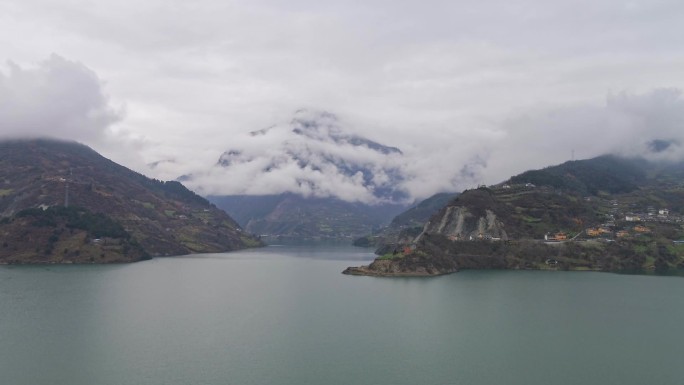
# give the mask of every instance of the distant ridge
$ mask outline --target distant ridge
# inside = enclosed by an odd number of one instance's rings
[[[345,239],[349,240],[385,226],[393,216],[405,209],[406,205],[392,204],[368,205],[361,203],[352,203],[333,198],[304,197],[290,193],[285,194],[258,196],[208,196],[209,200],[233,216],[249,232],[265,236],[293,239]]]
[[[601,191],[609,193],[626,193],[636,190],[640,184],[646,181],[647,174],[644,160],[623,158],[612,155],[607,155],[585,160],[570,161],[556,166],[552,166],[537,170],[531,170],[515,176],[510,179],[508,183],[517,184],[531,183],[540,186],[547,186],[555,188],[576,191],[581,193],[595,195]]]

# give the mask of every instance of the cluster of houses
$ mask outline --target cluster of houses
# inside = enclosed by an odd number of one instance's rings
[[[637,225],[629,229],[625,229],[614,232],[611,227],[603,226],[589,228],[585,230],[586,235],[590,237],[613,236],[620,238],[628,237],[635,233],[640,234],[650,233],[651,231],[649,228],[642,225]]]
[[[648,227],[641,225],[636,225],[630,228],[614,231],[612,227],[604,226],[593,227],[585,229],[584,233],[590,238],[607,237],[611,237],[622,238],[629,237],[635,234],[644,234],[652,232]],[[544,240],[548,242],[560,242],[568,240],[568,235],[562,231],[554,234],[545,234]]]
[[[646,212],[642,213],[632,213],[632,212],[625,214],[625,221],[630,222],[652,222],[675,223],[684,223],[684,217],[677,215],[672,215],[668,209],[656,209],[652,207],[648,207]]]
[[[636,204],[631,204],[629,209],[625,211],[625,207],[619,207],[625,204],[616,200],[604,201],[600,197],[584,197],[584,201],[591,201],[598,200],[611,206],[610,212],[607,216],[607,222],[595,227],[588,228],[584,230],[585,238],[622,238],[650,233],[651,229],[643,224],[654,223],[661,223],[684,224],[684,215],[673,214],[668,208],[657,208],[650,206],[645,210],[636,208]],[[569,235],[561,231],[554,234],[550,233],[544,236],[544,240],[548,242],[560,242],[569,240]],[[504,190],[517,189],[536,189],[535,185],[531,183],[513,185],[506,183],[501,185],[492,187]],[[483,234],[478,237],[469,236],[469,240],[483,239]],[[616,226],[616,222],[626,222],[627,226]],[[485,235],[484,239],[493,240],[499,240]],[[616,231],[616,227],[622,229]]]
[[[622,210],[619,208],[620,204],[617,200],[612,200],[609,202],[612,207],[610,211],[613,219],[617,217],[622,218],[627,222],[650,222],[673,223],[684,223],[684,216],[674,214],[667,208],[656,208],[652,206],[648,206],[644,212],[644,210],[638,211],[635,210],[635,204],[631,204],[630,210]]]
[[[677,215],[671,215],[669,209],[664,208],[656,209],[650,206],[645,213],[628,213],[620,215],[617,209],[610,211],[614,214],[609,214],[607,222],[595,227],[585,228],[584,233],[589,238],[623,238],[650,233],[651,229],[643,224],[647,222],[676,223],[680,223],[684,222],[683,218]],[[551,242],[564,241],[568,239],[567,233],[559,232],[558,233],[545,235],[545,240]],[[622,229],[615,231],[617,217],[628,223],[632,223],[633,225],[624,226]],[[617,201],[612,201],[611,204],[617,206]]]

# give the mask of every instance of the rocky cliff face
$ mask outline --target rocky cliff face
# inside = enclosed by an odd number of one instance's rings
[[[479,215],[466,207],[460,206],[447,206],[431,219],[425,226],[423,231],[417,240],[426,234],[440,234],[452,240],[498,239],[503,240],[508,239],[503,223],[491,209],[484,209],[484,215]]]
[[[472,250],[456,259],[449,253],[429,253],[422,250],[423,245],[436,238],[447,242],[468,241],[487,241],[508,240],[504,224],[494,211],[497,206],[488,191],[469,191],[462,199],[454,199],[437,213],[425,224],[421,233],[409,240],[407,236],[411,232],[404,232],[397,239],[397,244],[386,244],[379,249],[381,257],[367,266],[351,267],[345,270],[343,274],[356,275],[393,276],[430,276],[453,273],[464,266],[481,267],[493,266],[502,268],[506,265],[497,258],[472,258],[473,254],[482,252],[479,250]],[[468,242],[474,245],[484,244],[484,242]]]

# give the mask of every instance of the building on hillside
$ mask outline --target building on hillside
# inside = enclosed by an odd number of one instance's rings
[[[658,212],[659,215],[664,216],[668,216],[669,214],[669,210],[667,209],[659,209]]]
[[[641,221],[641,218],[639,216],[635,215],[626,215],[625,217],[625,221],[632,222],[636,222]]]
[[[587,229],[586,230],[586,234],[592,237],[595,237],[601,235],[601,231],[599,229],[593,228],[589,228]]]
[[[619,239],[620,238],[628,237],[630,235],[628,231],[624,230],[621,230],[616,233],[616,235]]]
[[[651,232],[651,230],[644,226],[638,225],[634,227],[634,231],[641,233],[647,233]]]

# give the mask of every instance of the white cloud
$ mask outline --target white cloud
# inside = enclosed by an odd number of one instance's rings
[[[273,141],[244,141],[247,132],[288,121],[293,110],[309,107],[338,113],[350,132],[403,150],[401,160],[373,158],[361,151],[320,144],[318,150],[356,162],[376,164],[375,185],[384,185],[389,179],[381,171],[395,166],[405,177],[400,187],[413,196],[424,196],[436,191],[497,182],[513,173],[567,160],[574,148],[577,159],[609,151],[644,152],[652,138],[678,139],[679,98],[670,105],[649,93],[664,86],[684,90],[684,54],[679,40],[684,32],[684,3],[672,0],[646,1],[585,0],[574,2],[480,0],[322,1],[231,0],[90,2],[86,1],[11,0],[0,3],[0,52],[16,62],[31,91],[41,78],[53,92],[83,91],[58,111],[45,101],[51,93],[28,92],[19,108],[6,109],[2,119],[21,123],[37,132],[52,130],[60,137],[77,137],[121,163],[164,180],[210,168],[223,152],[237,145],[248,155],[265,147],[276,155],[286,135],[273,133]],[[315,193],[335,190],[346,196],[370,197],[353,180],[311,170],[309,178],[330,178],[331,183]],[[253,183],[254,192],[309,187],[292,182],[303,176],[283,163],[291,179],[270,175]],[[238,190],[236,181],[248,180],[262,165],[255,163],[239,174],[205,180],[206,191]],[[59,65],[51,59],[33,67],[26,64],[41,61],[53,51],[61,54],[66,70],[47,83],[49,73]],[[19,80],[8,68],[0,86],[7,96],[10,82],[16,90]],[[673,145],[656,156],[671,157],[678,153],[679,146]],[[108,100],[98,77],[106,80]],[[155,168],[144,170],[144,163],[155,163]],[[605,94],[617,95],[606,105]],[[125,117],[115,106],[126,106]],[[70,60],[86,63],[94,72]]]
[[[117,125],[124,119],[124,108],[113,106],[104,90],[104,84],[94,71],[80,63],[52,54],[48,59],[41,61],[35,65],[24,67],[9,61],[4,72],[0,70],[0,139],[25,138],[51,138],[75,141],[87,144],[107,156],[115,159],[138,171],[145,171],[147,168],[140,153],[147,149],[145,141],[125,127]]]
[[[571,159],[574,154],[577,159],[588,158],[609,153],[659,160],[679,161],[684,159],[684,100],[680,89],[656,89],[642,94],[621,93],[608,95],[603,104],[578,104],[561,108],[540,109],[515,118],[503,123],[501,129],[505,136],[491,150],[489,181],[494,182],[525,170],[563,162]],[[654,151],[653,141],[666,141],[672,144],[661,151]]]
[[[16,64],[9,62],[7,74],[0,73],[0,123],[2,127],[0,137],[55,137],[68,140],[91,141],[105,136],[109,126],[121,119],[121,114],[110,107],[108,101],[101,88],[101,82],[93,72],[81,64],[66,60],[54,54],[49,59],[32,68],[22,68]]]

